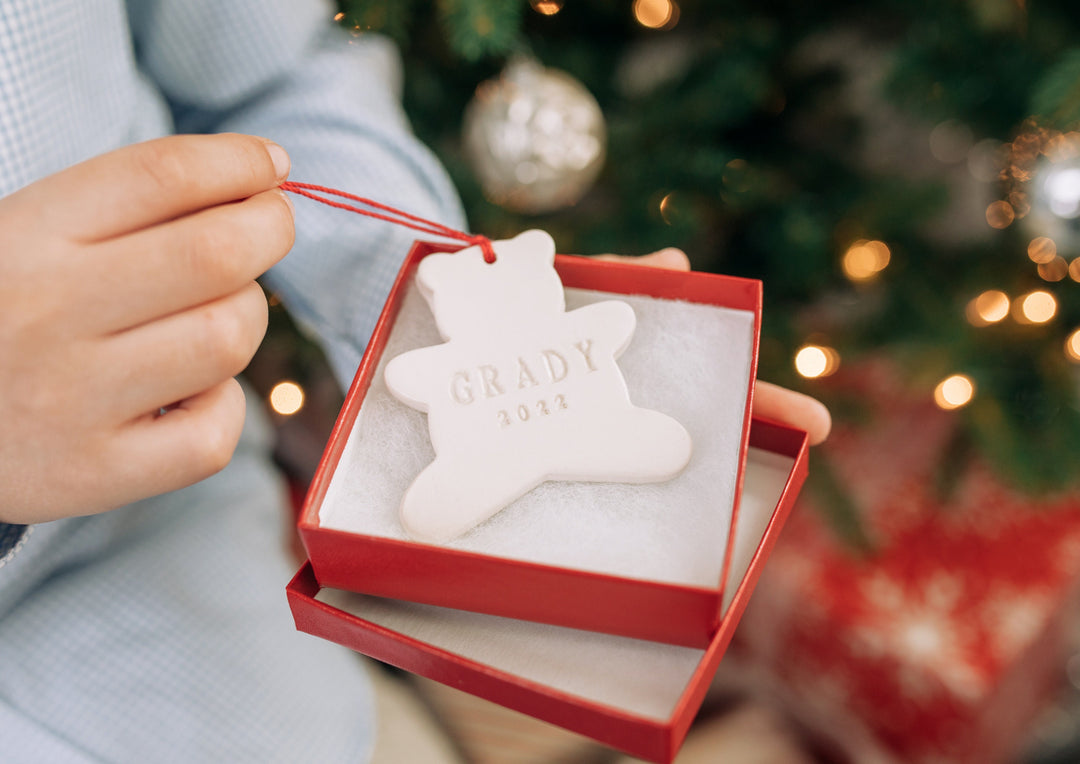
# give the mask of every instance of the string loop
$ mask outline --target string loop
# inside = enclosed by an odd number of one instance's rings
[[[402,226],[428,234],[459,240],[467,244],[480,246],[485,262],[494,264],[496,257],[490,238],[482,235],[466,233],[445,225],[367,198],[360,197],[347,192],[318,185],[291,181],[285,181],[279,185],[282,190],[294,193],[335,208],[342,209]],[[319,195],[335,196],[355,202],[358,206]]]

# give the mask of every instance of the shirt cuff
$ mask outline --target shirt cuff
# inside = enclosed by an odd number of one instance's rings
[[[0,569],[13,559],[20,549],[32,530],[31,526],[16,524],[0,523]]]

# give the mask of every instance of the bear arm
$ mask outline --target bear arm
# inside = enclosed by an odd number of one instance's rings
[[[385,368],[384,379],[391,393],[405,404],[424,412],[428,411],[428,405],[433,393],[433,380],[441,379],[442,375],[437,372],[446,364],[442,360],[444,344],[410,350],[391,359]]]
[[[612,343],[616,359],[628,346],[636,326],[636,316],[630,304],[617,300],[609,300],[584,306],[567,313],[580,328],[591,335],[601,336]],[[597,329],[601,330],[598,334]]]

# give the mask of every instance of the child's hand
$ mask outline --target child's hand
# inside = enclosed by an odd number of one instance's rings
[[[753,414],[760,417],[780,421],[807,432],[811,445],[819,444],[826,439],[831,428],[831,419],[828,409],[816,399],[798,392],[759,380],[755,384],[755,393],[753,401]],[[612,255],[599,255],[598,259],[636,262],[647,265],[676,270],[689,270],[690,265],[687,256],[679,249],[670,248],[639,257]]]
[[[268,306],[255,279],[288,252],[294,237],[291,205],[277,186],[288,174],[289,160],[281,147],[250,135],[175,136],[120,149],[46,178],[0,200],[0,521],[26,523],[97,512],[193,483],[221,469],[230,460],[245,419],[243,394],[233,377],[246,366],[265,333]]]

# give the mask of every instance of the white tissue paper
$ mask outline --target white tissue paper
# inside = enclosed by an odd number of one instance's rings
[[[619,360],[633,404],[667,413],[689,430],[694,450],[689,465],[676,479],[656,484],[549,482],[542,484],[475,529],[442,546],[497,557],[665,583],[715,588],[720,580],[731,525],[753,345],[753,312],[659,298],[566,288],[567,311],[600,300],[620,299],[632,305],[638,324],[629,346]],[[319,527],[396,540],[408,540],[397,517],[401,497],[414,478],[434,457],[424,415],[392,398],[383,380],[384,363],[401,352],[442,342],[427,304],[413,283],[406,293],[379,364],[319,509]]]

